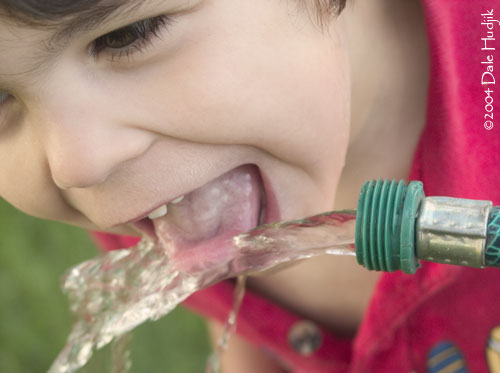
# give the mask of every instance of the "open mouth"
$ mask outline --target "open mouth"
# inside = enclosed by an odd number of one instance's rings
[[[265,222],[267,215],[267,204],[264,183],[256,165],[242,165],[218,177],[201,187],[156,208],[147,217],[132,223],[135,228],[152,240],[161,243],[171,257],[182,262],[184,267],[203,266],[222,260],[228,253],[228,240],[240,233],[245,232]]]

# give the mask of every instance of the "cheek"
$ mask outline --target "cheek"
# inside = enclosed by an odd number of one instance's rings
[[[305,169],[317,178],[332,180],[326,174],[338,179],[347,148],[350,117],[349,112],[349,90],[343,69],[343,60],[320,52],[317,46],[291,43],[279,50],[270,45],[250,55],[244,52],[228,54],[221,50],[198,68],[193,66],[191,70],[193,78],[186,87],[186,94],[194,105],[184,109],[192,121],[190,127],[200,134],[202,141],[220,144],[244,144],[254,146],[283,161]]]
[[[190,141],[217,144],[243,144],[255,146],[283,160],[320,173],[332,172],[331,164],[341,167],[348,136],[349,112],[349,95],[345,59],[342,50],[333,48],[330,41],[318,36],[304,35],[293,29],[289,32],[258,32],[253,29],[247,31],[243,23],[236,29],[238,33],[227,32],[223,26],[212,28],[210,33],[196,35],[196,43],[186,44],[146,76],[148,90],[141,93],[143,97],[154,96],[156,100],[145,103],[156,116],[151,118],[151,124],[156,130],[165,134]]]

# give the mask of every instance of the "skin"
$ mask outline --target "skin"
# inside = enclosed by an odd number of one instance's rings
[[[0,53],[0,90],[13,95],[0,108],[0,168],[7,177],[0,180],[0,196],[27,214],[89,228],[117,233],[136,234],[126,223],[161,203],[186,193],[242,164],[256,164],[275,194],[282,218],[297,218],[336,208],[355,208],[361,183],[373,177],[406,178],[424,121],[427,71],[427,54],[421,10],[416,2],[358,0],[321,30],[306,11],[297,9],[297,1],[241,0],[146,1],[132,17],[115,19],[97,30],[79,35],[61,50],[48,55],[41,47],[54,34],[54,28],[37,29],[13,24],[4,19],[0,23],[0,50],[10,53]],[[349,258],[326,258],[307,261],[274,274],[251,278],[248,284],[256,290],[344,335],[352,335],[361,319],[378,275],[361,269]],[[94,39],[118,28],[161,13],[173,13],[174,23],[140,53],[110,61],[109,53],[104,52],[94,60],[88,56],[86,48]],[[225,363],[226,371],[236,371],[239,362],[248,360],[249,371],[279,371],[279,366],[262,355],[237,337]],[[325,282],[332,284],[332,297],[327,297],[319,290]],[[251,360],[270,367],[252,370]],[[215,336],[221,329],[216,325],[211,326]]]
[[[287,11],[298,13],[279,2],[218,1],[195,1],[175,17],[176,23],[148,51],[134,55],[135,62],[120,61],[108,62],[105,55],[93,62],[84,54],[86,46],[96,37],[137,20],[171,10],[170,2],[152,1],[143,6],[136,19],[120,20],[108,28],[80,38],[39,68],[26,56],[41,55],[40,46],[52,33],[2,25],[0,48],[11,52],[0,57],[2,85],[17,99],[2,112],[5,135],[0,140],[2,161],[0,167],[11,170],[12,177],[1,185],[0,194],[18,208],[32,215],[97,229],[105,230],[136,217],[159,202],[185,193],[242,164],[256,164],[269,178],[278,199],[283,217],[296,217],[320,210],[332,204],[347,145],[349,117],[345,54],[327,37],[321,37],[312,25],[299,16],[293,23]],[[302,206],[292,202],[306,194],[315,196],[311,202]],[[174,1],[180,9],[186,1]],[[295,187],[285,186],[294,179]],[[22,165],[18,160],[21,153],[24,159]],[[315,131],[303,130],[313,126]]]

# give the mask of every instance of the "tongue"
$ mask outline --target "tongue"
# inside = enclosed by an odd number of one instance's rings
[[[155,230],[160,242],[177,265],[178,268],[186,271],[199,270],[227,260],[232,255],[230,241],[232,237],[255,227],[258,223],[260,204],[260,177],[256,167],[247,165],[239,167],[217,178],[185,196],[179,204],[168,204],[168,213],[164,217],[153,220]]]

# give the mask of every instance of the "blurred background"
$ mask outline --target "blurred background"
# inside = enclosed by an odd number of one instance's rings
[[[67,300],[60,288],[60,279],[65,270],[98,254],[98,250],[86,232],[81,229],[53,222],[44,221],[27,216],[0,199],[0,372],[11,373],[34,373],[46,371],[63,347],[70,331],[73,319],[69,311]],[[133,331],[132,354],[132,373],[150,373],[162,372],[178,373],[203,372],[206,359],[210,351],[207,334],[203,320],[185,309],[179,307],[168,315],[156,322],[147,322]],[[110,354],[108,349],[98,353],[82,372],[91,373],[110,373]]]

